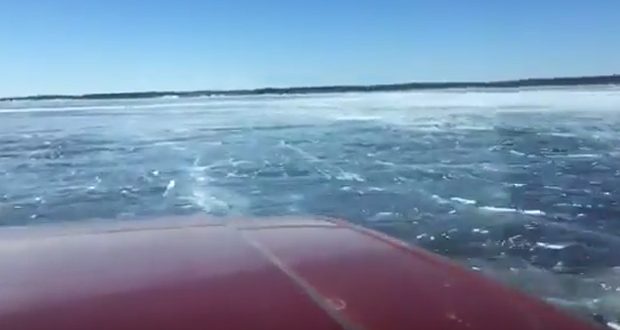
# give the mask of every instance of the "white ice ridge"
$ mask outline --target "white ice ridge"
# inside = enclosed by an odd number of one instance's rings
[[[459,197],[451,197],[450,199],[453,201],[468,205],[472,205],[476,204],[476,201],[474,200],[467,199]]]
[[[163,194],[164,197],[168,195],[171,190],[176,186],[176,184],[175,180],[170,180],[167,185],[165,190]]]
[[[557,244],[541,242],[537,242],[536,245],[537,246],[543,248],[554,250],[560,250],[565,248],[571,245],[572,244]]]
[[[538,216],[543,216],[547,214],[544,211],[540,210],[526,210],[511,208],[502,207],[486,206],[482,206],[478,208],[483,211],[491,212],[504,213],[519,213],[527,215]]]

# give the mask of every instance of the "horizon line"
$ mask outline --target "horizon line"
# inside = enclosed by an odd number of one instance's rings
[[[620,74],[613,74],[605,75],[579,76],[536,78],[526,78],[506,80],[479,81],[413,82],[376,84],[353,84],[310,86],[272,87],[265,87],[238,89],[214,89],[192,90],[159,90],[120,92],[103,92],[76,94],[37,94],[21,96],[0,97],[0,101],[67,99],[102,99],[125,98],[148,98],[168,96],[188,97],[195,96],[228,95],[232,96],[274,94],[301,94],[322,93],[355,92],[401,91],[421,89],[478,88],[544,87],[559,86],[598,85],[620,84]]]

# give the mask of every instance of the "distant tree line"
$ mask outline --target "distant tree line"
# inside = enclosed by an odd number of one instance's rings
[[[211,90],[189,91],[161,91],[87,94],[81,95],[37,95],[33,96],[0,98],[0,101],[19,100],[79,99],[83,100],[150,98],[171,96],[184,97],[209,96],[234,96],[274,94],[274,95],[297,94],[330,93],[353,92],[405,91],[412,90],[437,89],[464,88],[508,88],[531,87],[566,86],[593,85],[615,85],[620,84],[620,75],[607,75],[605,76],[571,77],[549,78],[539,78],[486,82],[429,82],[390,84],[372,85],[353,85],[331,86],[305,87],[273,88],[245,89],[241,90]]]

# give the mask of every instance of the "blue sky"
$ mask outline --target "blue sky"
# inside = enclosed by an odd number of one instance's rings
[[[440,81],[491,80],[534,77],[620,73],[620,0],[531,0],[509,1],[448,0],[422,1],[318,0],[312,1],[282,0],[224,1],[101,0],[11,1],[0,3],[0,96],[57,93],[248,88],[270,86],[345,84],[366,84],[413,81]]]

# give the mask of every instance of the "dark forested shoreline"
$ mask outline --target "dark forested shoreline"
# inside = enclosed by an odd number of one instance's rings
[[[303,87],[269,88],[225,90],[171,91],[124,92],[120,93],[100,93],[77,95],[37,95],[21,97],[10,97],[0,98],[0,101],[21,100],[77,99],[116,99],[149,98],[171,96],[186,97],[227,95],[231,96],[277,94],[300,94],[323,93],[356,92],[399,91],[430,89],[465,88],[508,88],[531,87],[566,86],[620,84],[620,75],[608,75],[604,76],[571,77],[549,78],[538,78],[485,82],[421,82],[390,84],[368,85],[347,85]]]

